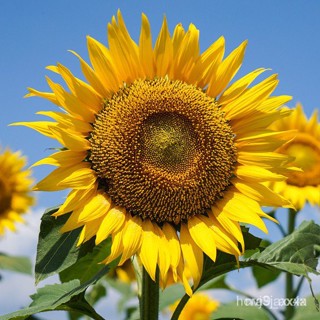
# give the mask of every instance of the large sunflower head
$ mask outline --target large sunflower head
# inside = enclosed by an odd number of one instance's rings
[[[278,152],[292,157],[292,165],[302,169],[302,171],[293,171],[288,173],[288,180],[279,182],[272,183],[272,187],[276,192],[281,194],[292,202],[297,209],[302,209],[307,201],[313,205],[320,205],[320,124],[318,120],[318,114],[316,109],[309,120],[306,116],[302,106],[299,102],[296,107],[288,118],[276,121],[271,127],[275,130],[292,130],[288,137],[288,142],[279,148]]]
[[[291,99],[287,96],[270,97],[278,82],[276,74],[253,86],[249,86],[265,69],[257,69],[229,85],[242,63],[246,46],[246,41],[224,58],[225,41],[222,36],[201,54],[199,47],[199,32],[192,23],[186,31],[179,23],[171,36],[165,18],[154,46],[147,17],[143,14],[139,44],[131,38],[119,11],[116,20],[114,16],[108,26],[108,47],[90,37],[86,38],[91,66],[78,55],[85,81],[74,76],[69,69],[60,64],[48,68],[62,77],[68,89],[47,78],[51,92],[41,92],[31,88],[29,95],[48,99],[64,111],[38,112],[54,120],[20,123],[58,141],[62,146],[61,150],[36,163],[47,164],[59,167],[37,184],[35,189],[51,191],[72,188],[71,192],[55,216],[72,212],[62,231],[82,228],[79,244],[94,237],[97,244],[111,235],[112,248],[106,264],[118,257],[120,265],[133,255],[137,256],[153,280],[158,267],[161,283],[166,284],[167,274],[172,274],[175,281],[183,281],[188,293],[192,293],[184,270],[189,270],[195,286],[199,283],[202,271],[204,252],[214,261],[218,249],[238,257],[244,249],[244,242],[239,223],[251,224],[267,232],[262,217],[268,217],[259,206],[290,206],[289,202],[266,187],[265,182],[283,180],[288,156],[273,152],[283,143],[285,133],[266,129],[273,121],[288,115],[289,111],[280,109],[281,105]]]
[[[12,231],[16,231],[15,222],[22,222],[24,221],[21,215],[24,214],[33,203],[33,198],[30,194],[31,190],[32,181],[30,177],[31,173],[29,169],[24,169],[26,162],[19,152],[13,152],[8,149],[4,150],[0,150],[0,236],[4,234],[6,228]]]

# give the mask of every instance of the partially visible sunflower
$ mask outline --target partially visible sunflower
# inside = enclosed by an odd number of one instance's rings
[[[288,134],[288,142],[279,148],[278,152],[292,157],[292,165],[302,169],[302,171],[293,171],[288,173],[288,179],[285,181],[271,183],[274,191],[281,194],[292,202],[296,209],[302,209],[307,201],[313,205],[320,205],[320,124],[318,120],[318,112],[316,109],[308,121],[302,106],[299,102],[290,116],[284,119],[278,120],[272,125],[272,129],[277,131],[290,130],[295,130]]]
[[[13,152],[8,149],[4,150],[0,150],[0,235],[4,234],[6,228],[12,231],[16,231],[15,222],[22,222],[24,221],[21,215],[24,214],[33,203],[33,198],[31,195],[31,189],[32,181],[30,177],[31,173],[29,169],[23,169],[26,163],[25,158],[21,156],[20,152]]]
[[[261,210],[260,206],[290,206],[289,202],[266,187],[264,183],[270,181],[281,181],[285,178],[287,157],[273,151],[284,143],[285,133],[266,129],[273,121],[286,116],[291,112],[279,108],[292,98],[288,96],[270,97],[278,83],[276,74],[249,88],[251,84],[265,69],[257,69],[228,86],[242,64],[246,46],[246,41],[224,58],[225,41],[222,36],[201,54],[199,46],[199,32],[192,23],[186,32],[180,23],[176,26],[171,37],[165,17],[158,36],[153,47],[149,21],[143,14],[139,45],[130,36],[119,11],[108,26],[109,49],[91,37],[87,38],[91,67],[78,55],[86,82],[74,76],[69,69],[60,64],[47,68],[62,76],[69,90],[47,77],[47,81],[52,92],[41,92],[30,88],[28,96],[38,96],[49,100],[59,107],[59,111],[39,112],[55,121],[24,122],[20,123],[58,141],[64,148],[39,162],[35,165],[47,164],[59,167],[37,184],[35,190],[54,191],[68,188],[72,189],[66,200],[54,216],[72,213],[61,231],[65,232],[78,228],[82,229],[78,245],[94,237],[97,244],[111,235],[112,239],[111,255],[103,262],[108,263],[120,256],[119,265],[135,254],[154,281],[158,266],[161,283],[165,286],[168,274],[173,274],[174,282],[183,281],[188,294],[192,293],[185,271],[186,265],[196,288],[201,278],[204,253],[215,261],[217,249],[238,257],[244,250],[244,241],[239,223],[248,223],[268,232],[262,218],[271,218]]]
[[[136,280],[136,277],[134,268],[130,259],[128,259],[120,266],[118,266],[113,270],[111,274],[110,275],[110,271],[108,275],[114,278],[118,279],[122,282],[127,283],[131,283]]]
[[[179,316],[179,320],[210,320],[213,312],[218,308],[219,302],[211,298],[207,295],[203,293],[196,293],[190,298],[185,306]],[[179,301],[169,307],[171,311],[174,311],[177,306]]]

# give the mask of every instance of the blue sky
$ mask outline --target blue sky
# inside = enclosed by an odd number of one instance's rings
[[[205,49],[220,36],[224,34],[228,53],[247,38],[249,43],[243,65],[239,73],[239,77],[258,67],[272,68],[272,72],[279,74],[280,83],[275,93],[292,95],[293,99],[288,106],[293,107],[297,101],[301,101],[308,115],[320,105],[320,39],[318,35],[320,28],[320,2],[315,0],[303,1],[224,1],[220,0],[138,1],[83,0],[27,1],[1,1],[0,8],[1,51],[0,68],[0,101],[2,114],[0,118],[0,145],[9,146],[15,150],[20,150],[27,155],[30,164],[49,154],[48,148],[56,146],[51,140],[29,129],[21,127],[8,127],[8,124],[17,121],[32,121],[42,119],[34,112],[54,108],[48,101],[37,98],[24,99],[28,86],[41,90],[49,90],[44,77],[50,73],[45,67],[59,62],[67,66],[76,74],[81,76],[78,60],[68,50],[72,49],[87,59],[86,36],[89,35],[106,44],[106,26],[119,7],[122,12],[128,28],[134,39],[138,39],[142,12],[146,13],[150,19],[154,39],[158,33],[164,15],[166,14],[171,31],[179,21],[187,28],[190,23],[194,23],[200,30],[200,38],[201,50]],[[40,194],[38,201],[39,205],[52,206],[59,203],[61,196],[53,194]],[[48,173],[48,168],[39,168],[34,169],[34,176],[38,180]]]
[[[320,105],[320,39],[319,35],[320,25],[320,2],[316,0],[251,1],[197,0],[134,1],[88,0],[30,0],[26,1],[10,0],[0,2],[0,28],[1,32],[0,71],[0,146],[8,146],[14,150],[21,150],[28,158],[29,165],[51,153],[48,148],[57,146],[53,141],[29,129],[22,127],[9,127],[8,124],[18,121],[33,121],[42,119],[34,112],[56,108],[46,101],[38,98],[23,99],[29,86],[44,91],[48,90],[45,79],[50,73],[45,67],[60,62],[72,70],[76,75],[81,76],[78,60],[68,50],[72,49],[87,60],[86,36],[89,35],[106,44],[106,26],[119,7],[120,8],[132,37],[137,41],[139,33],[142,11],[148,16],[151,24],[154,40],[159,30],[165,14],[167,18],[170,30],[180,21],[186,28],[193,22],[200,30],[200,43],[202,51],[222,35],[226,38],[227,52],[231,51],[247,38],[249,42],[243,65],[239,72],[239,77],[258,67],[272,68],[272,72],[279,74],[280,83],[275,93],[292,95],[293,99],[287,106],[292,107],[299,101],[303,104],[308,116]],[[65,193],[39,193],[37,209],[60,204]],[[39,167],[33,170],[35,179],[40,180],[51,168]]]

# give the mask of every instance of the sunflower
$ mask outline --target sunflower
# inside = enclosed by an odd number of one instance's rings
[[[239,223],[252,224],[267,233],[267,229],[262,218],[271,218],[261,210],[260,205],[273,206],[290,206],[289,202],[266,187],[264,183],[270,181],[282,181],[285,177],[287,156],[274,152],[284,141],[285,133],[266,129],[274,120],[287,116],[290,111],[279,108],[292,98],[288,96],[269,97],[278,84],[277,75],[272,75],[250,88],[251,83],[266,69],[257,69],[228,86],[242,64],[247,42],[244,41],[224,59],[225,41],[222,36],[201,54],[199,47],[199,32],[192,23],[186,31],[179,23],[171,36],[165,19],[153,46],[148,18],[143,14],[139,43],[135,42],[128,33],[120,11],[108,25],[108,48],[91,37],[86,38],[91,66],[77,54],[86,81],[77,78],[64,65],[49,66],[48,69],[61,76],[69,89],[47,77],[50,92],[43,92],[30,88],[28,96],[37,96],[50,100],[63,111],[43,111],[38,113],[55,121],[19,122],[59,142],[63,146],[61,150],[37,162],[36,165],[52,165],[58,167],[36,185],[35,190],[53,191],[71,188],[69,195],[54,216],[59,216],[72,212],[61,231],[65,232],[82,227],[78,245],[94,237],[97,245],[108,237],[112,237],[111,252],[105,263],[118,258],[119,266],[135,254],[154,281],[158,267],[161,282],[164,286],[170,272],[175,280],[183,282],[188,293],[192,292],[185,272],[186,268],[190,271],[194,286],[198,286],[202,272],[204,253],[215,262],[217,249],[238,257],[244,250],[244,242]]]
[[[33,198],[30,194],[31,190],[32,181],[30,177],[31,171],[22,169],[26,164],[25,158],[21,156],[20,152],[13,152],[7,149],[0,153],[0,235],[4,234],[6,228],[12,231],[16,231],[15,222],[23,222],[21,215],[24,214],[33,203]]]
[[[207,295],[202,293],[196,293],[190,298],[180,314],[179,320],[210,320],[212,313],[217,309],[219,305],[218,301],[214,300]],[[179,301],[169,307],[171,311],[174,311],[177,306]]]
[[[308,120],[304,112],[302,105],[298,103],[290,116],[284,120],[282,119],[275,122],[272,126],[273,130],[294,130],[288,136],[288,142],[279,148],[278,152],[292,157],[292,165],[302,169],[302,172],[297,171],[290,172],[286,181],[276,182],[272,183],[272,187],[274,191],[281,194],[292,202],[296,209],[302,209],[307,201],[313,205],[320,205],[320,125],[318,121],[318,114],[316,109],[309,120]]]

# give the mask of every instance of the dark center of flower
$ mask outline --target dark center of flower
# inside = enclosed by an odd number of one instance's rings
[[[100,187],[109,195],[115,204],[123,207],[133,215],[139,215],[144,219],[148,218],[158,223],[169,222],[180,223],[195,215],[205,213],[223,193],[230,184],[236,159],[236,150],[234,142],[234,135],[223,113],[212,98],[196,87],[179,81],[171,81],[165,78],[150,80],[137,80],[132,84],[121,89],[110,99],[106,101],[103,109],[96,117],[90,139],[91,145],[90,161],[99,178]]]
[[[184,172],[193,161],[199,148],[197,146],[197,137],[190,120],[182,115],[171,113],[155,113],[147,118],[142,124],[141,129],[141,153],[143,160],[153,166],[166,171],[174,173]]]
[[[294,136],[294,139],[280,148],[280,152],[296,158],[291,165],[301,168],[304,172],[291,172],[287,180],[287,184],[295,185],[300,187],[309,186],[315,186],[320,185],[320,142],[314,137],[309,134],[303,133],[299,133]]]
[[[9,208],[10,210],[12,198],[9,192],[8,191],[8,184],[5,180],[5,177],[2,177],[0,172],[0,215],[5,213]]]

